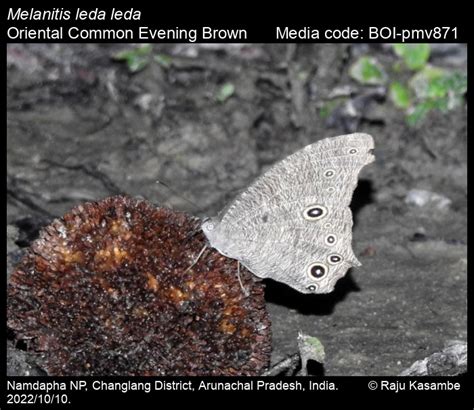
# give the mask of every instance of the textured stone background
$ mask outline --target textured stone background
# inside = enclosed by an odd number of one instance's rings
[[[34,239],[39,228],[79,203],[122,193],[144,197],[155,203],[201,216],[215,214],[239,191],[277,160],[318,139],[358,130],[375,136],[377,162],[363,169],[353,202],[355,218],[353,247],[363,265],[340,280],[333,294],[304,296],[269,280],[266,295],[273,326],[273,363],[297,351],[297,331],[319,337],[326,349],[325,375],[396,375],[416,361],[442,349],[449,340],[466,340],[467,194],[466,105],[446,115],[431,113],[424,126],[416,130],[406,127],[403,116],[385,97],[386,89],[360,86],[348,77],[348,66],[359,56],[368,52],[390,67],[396,58],[388,45],[309,44],[305,45],[154,45],[154,51],[172,56],[169,68],[152,61],[143,71],[131,75],[124,63],[113,60],[114,54],[132,45],[65,44],[9,45],[7,50],[8,190],[7,270],[9,274],[24,248]],[[355,116],[341,110],[324,120],[318,115],[318,109],[331,93],[346,86],[352,87]],[[434,45],[431,63],[444,67],[466,71],[466,48],[462,45]],[[428,189],[452,200],[447,210],[407,205],[404,200],[410,189]],[[9,374],[36,374],[33,355],[9,344],[8,368]],[[236,93],[222,104],[215,97],[225,82],[233,82]],[[156,183],[157,179],[166,182],[174,192]],[[182,196],[198,204],[194,208]]]

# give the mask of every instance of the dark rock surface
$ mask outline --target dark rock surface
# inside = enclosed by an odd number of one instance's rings
[[[124,63],[113,59],[114,54],[132,45],[62,44],[12,44],[7,47],[8,79],[7,99],[8,141],[8,249],[7,272],[17,262],[22,249],[36,236],[38,229],[80,203],[122,193],[144,197],[155,203],[201,216],[213,215],[237,193],[274,162],[316,140],[357,130],[374,135],[376,162],[362,170],[352,206],[355,218],[353,246],[363,266],[350,272],[329,295],[303,296],[277,283],[267,282],[266,296],[272,322],[274,363],[297,351],[297,331],[318,337],[326,350],[325,375],[396,375],[416,361],[442,350],[449,340],[466,340],[467,196],[466,105],[445,114],[433,111],[419,129],[408,128],[403,113],[383,98],[384,91],[356,84],[348,75],[348,67],[358,55],[371,54],[390,67],[395,57],[388,46],[314,44],[310,45],[154,45],[153,52],[171,55],[171,65],[151,61],[143,71],[131,74]],[[357,115],[348,117],[347,111],[336,112],[326,121],[317,112],[332,91],[350,86]],[[434,49],[431,64],[466,71],[465,45]],[[411,189],[424,189],[447,197],[452,203],[445,209],[412,206],[403,201]],[[9,352],[9,374],[25,374],[35,357],[17,348]],[[233,83],[236,92],[222,103],[216,97],[224,83]],[[157,179],[166,183],[172,190],[156,183]],[[185,198],[197,204],[194,208]]]

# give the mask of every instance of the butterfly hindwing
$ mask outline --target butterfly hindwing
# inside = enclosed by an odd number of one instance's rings
[[[342,277],[351,265],[346,261],[353,255],[351,250],[341,252],[336,249],[317,247],[311,244],[298,243],[293,247],[283,242],[268,242],[264,244],[252,244],[246,243],[247,247],[242,256],[241,263],[253,272],[260,272],[264,278],[270,278],[288,285],[303,293],[327,293],[332,291],[337,280]],[[316,275],[311,273],[314,266],[320,267],[320,271]],[[268,258],[262,259],[261,254],[268,255]]]

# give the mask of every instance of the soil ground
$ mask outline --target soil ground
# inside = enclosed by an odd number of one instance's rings
[[[355,221],[352,245],[363,266],[349,272],[329,295],[302,295],[268,280],[266,292],[273,333],[273,364],[297,351],[298,331],[320,338],[326,350],[325,375],[396,375],[416,361],[442,349],[449,340],[466,340],[467,280],[467,105],[446,113],[433,111],[419,128],[407,127],[403,112],[390,103],[384,87],[361,86],[349,77],[349,66],[364,53],[375,57],[386,67],[392,67],[397,58],[389,45],[306,44],[302,45],[153,45],[153,54],[166,55],[171,59],[151,60],[143,70],[132,74],[124,63],[112,57],[133,45],[65,44],[10,44],[7,49],[8,191],[8,273],[21,255],[21,249],[30,244],[40,228],[81,202],[96,200],[119,193],[145,197],[152,202],[200,216],[213,216],[240,190],[279,159],[321,138],[357,131],[370,133],[374,137],[376,162],[363,169],[352,205]],[[466,49],[464,45],[433,45],[430,63],[448,69],[466,72]],[[441,210],[437,205],[418,207],[404,202],[411,189],[429,190],[450,199],[451,205]],[[9,374],[35,374],[34,359],[28,352],[10,347],[8,369]],[[330,95],[351,87],[350,98],[356,111],[337,110],[324,119],[319,113]],[[217,96],[226,82],[234,85],[233,95],[221,102]],[[157,179],[166,183],[172,190],[156,183]]]

